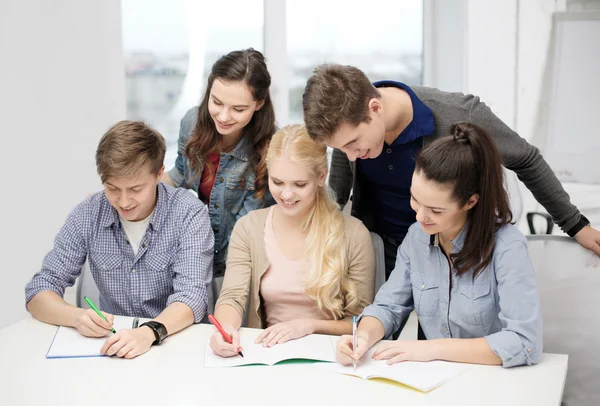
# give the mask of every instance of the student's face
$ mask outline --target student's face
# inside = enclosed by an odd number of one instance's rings
[[[264,103],[263,101],[255,101],[250,90],[246,84],[240,81],[231,82],[215,79],[212,85],[209,97],[208,107],[209,113],[213,120],[218,133],[224,136],[229,135],[239,135],[244,127],[249,123],[253,116],[254,112],[260,109]]]
[[[342,123],[332,136],[327,142],[328,146],[338,149],[345,153],[350,160],[375,158],[381,154],[384,145],[385,133],[385,126],[383,120],[382,108],[378,99],[374,98],[369,103],[369,122],[363,122],[356,126],[346,122]]]
[[[466,221],[468,212],[478,201],[478,195],[473,195],[465,205],[461,207],[452,197],[452,186],[437,183],[426,179],[421,172],[415,171],[412,178],[411,195],[411,207],[416,213],[416,218],[425,232],[429,234],[452,232],[457,232],[462,228]]]
[[[121,217],[129,221],[139,221],[148,217],[152,212],[156,204],[157,194],[157,187],[164,170],[164,166],[157,175],[151,173],[149,164],[147,164],[138,171],[138,173],[130,177],[114,177],[107,179],[104,183],[104,188],[106,196],[111,205],[116,209]]]
[[[291,217],[302,216],[306,215],[309,211],[314,203],[318,189],[324,185],[326,176],[326,171],[319,174],[315,174],[304,164],[290,161],[287,157],[283,157],[269,162],[268,170],[269,178],[269,189],[280,208],[282,213]]]

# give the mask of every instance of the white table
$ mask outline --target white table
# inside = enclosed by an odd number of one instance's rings
[[[29,317],[0,331],[0,405],[60,405],[73,404],[90,405],[210,405],[258,405],[284,404],[289,405],[438,405],[508,405],[547,406],[560,404],[567,370],[567,355],[544,354],[542,362],[532,367],[503,368],[478,365],[429,393],[424,394],[399,384],[366,380],[327,372],[307,364],[266,367],[258,366],[216,369],[203,369],[205,342],[213,331],[213,326],[203,324],[195,325],[170,338],[144,355],[132,360],[105,357],[73,359],[44,359],[57,328]]]

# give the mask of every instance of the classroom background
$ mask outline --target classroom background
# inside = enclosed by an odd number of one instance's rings
[[[101,188],[93,160],[98,139],[112,123],[125,118],[145,120],[163,133],[168,141],[167,168],[173,166],[180,117],[190,107],[198,103],[209,67],[219,56],[231,50],[252,47],[265,53],[273,80],[272,92],[279,126],[301,121],[301,97],[306,79],[317,64],[329,61],[356,65],[373,80],[390,79],[479,95],[502,120],[538,147],[555,170],[574,161],[580,166],[556,170],[575,203],[597,228],[600,221],[600,172],[596,157],[600,149],[597,127],[587,128],[600,109],[598,69],[600,31],[596,28],[568,30],[553,15],[567,10],[577,16],[598,16],[600,1],[544,0],[372,0],[368,2],[352,0],[223,0],[218,2],[183,0],[107,0],[103,1],[57,0],[1,1],[0,6],[0,119],[3,163],[1,268],[0,329],[26,316],[23,287],[36,271],[69,211],[90,192]],[[544,211],[512,173],[506,178],[520,229],[529,235],[526,213]],[[545,220],[537,215],[535,230],[545,231]],[[576,62],[565,66],[561,57]],[[594,80],[586,81],[585,75],[591,73]],[[565,126],[573,131],[557,131]],[[552,233],[563,233],[555,226]]]

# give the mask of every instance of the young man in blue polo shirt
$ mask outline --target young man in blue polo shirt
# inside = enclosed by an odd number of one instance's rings
[[[109,336],[100,353],[127,358],[132,358],[147,352],[152,345],[204,318],[207,310],[207,288],[212,279],[214,239],[207,210],[204,204],[184,189],[176,189],[159,182],[164,171],[165,141],[161,135],[141,122],[121,121],[108,130],[99,143],[96,154],[97,168],[105,190],[95,194],[78,205],[70,214],[55,240],[54,247],[44,259],[41,271],[36,274],[26,287],[27,310],[36,318],[50,324],[74,327],[83,335],[91,337]],[[99,306],[108,321],[103,319],[91,309],[85,310],[66,303],[63,298],[65,288],[73,285],[87,259],[100,295]],[[110,331],[115,314],[154,319],[137,328],[122,330],[111,336]]]
[[[410,185],[416,157],[424,145],[449,132],[453,124],[466,121],[479,125],[493,137],[503,158],[504,165],[515,172],[563,230],[585,247],[600,255],[600,232],[590,227],[589,222],[570,201],[569,196],[537,149],[508,127],[476,96],[444,92],[436,89],[418,86],[411,87],[396,81],[381,81],[372,84],[363,72],[355,67],[330,64],[317,67],[307,83],[303,97],[304,120],[308,131],[313,139],[323,141],[334,148],[329,181],[342,207],[346,204],[352,191],[352,214],[362,220],[369,229],[381,235],[384,241],[386,257],[386,277],[393,271],[397,249],[411,224],[415,222],[415,214],[410,205]]]

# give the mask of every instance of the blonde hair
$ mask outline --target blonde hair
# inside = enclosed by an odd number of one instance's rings
[[[127,177],[136,174],[146,163],[150,163],[150,170],[152,174],[158,174],[163,166],[166,149],[166,144],[162,135],[141,121],[123,120],[112,126],[103,136],[99,143],[96,153],[96,161],[97,171],[101,178],[102,183],[112,177]]]
[[[318,187],[315,202],[302,226],[303,231],[307,232],[307,247],[306,251],[310,264],[304,287],[308,297],[315,301],[318,309],[336,320],[344,318],[347,313],[358,314],[361,308],[361,302],[356,283],[347,276],[349,267],[344,229],[344,218],[340,209],[327,185]],[[267,154],[267,167],[274,160],[285,156],[292,161],[306,165],[314,174],[319,175],[326,172],[328,167],[326,145],[311,140],[304,125],[285,126],[274,134],[270,143]]]

